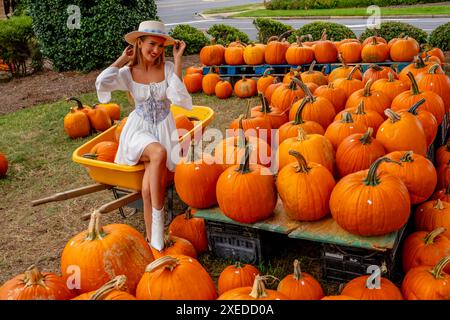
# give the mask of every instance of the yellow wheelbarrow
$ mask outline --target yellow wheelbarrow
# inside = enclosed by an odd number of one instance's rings
[[[72,159],[75,163],[79,163],[85,167],[89,175],[96,183],[91,185],[58,193],[48,197],[32,201],[32,206],[35,206],[51,202],[61,201],[104,190],[112,190],[115,200],[105,204],[97,210],[101,213],[106,213],[118,209],[123,217],[125,217],[122,208],[128,204],[140,200],[142,197],[140,192],[144,173],[144,165],[140,164],[133,166],[121,165],[113,163],[90,159],[83,157],[83,154],[89,153],[92,147],[98,143],[104,141],[113,141],[117,125],[115,125],[84,144],[78,148],[73,152]],[[172,105],[171,110],[174,116],[184,114],[194,123],[194,127],[191,131],[180,137],[180,144],[192,137],[197,137],[197,132],[201,132],[210,124],[214,117],[214,112],[211,108],[204,106],[193,106],[193,111],[188,111],[178,106]],[[169,184],[169,203],[168,205],[169,221],[173,218],[173,184]],[[83,220],[89,219],[90,213],[83,216]]]

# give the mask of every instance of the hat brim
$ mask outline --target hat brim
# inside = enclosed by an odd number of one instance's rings
[[[146,32],[138,31],[134,31],[125,35],[124,38],[127,43],[134,45],[137,39],[142,36],[154,36],[158,37],[163,38],[165,39],[164,46],[169,46],[174,44],[175,40],[170,36],[157,33]]]

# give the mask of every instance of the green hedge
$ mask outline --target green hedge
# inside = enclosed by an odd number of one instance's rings
[[[26,64],[28,59],[32,58],[32,66],[35,70],[39,70],[42,66],[42,57],[40,54],[39,46],[34,35],[32,25],[32,19],[28,16],[15,16],[5,20],[0,20],[0,59],[4,60],[9,66],[15,76],[26,75],[29,71]]]
[[[380,29],[366,29],[360,36],[360,40],[362,41],[371,36],[377,34],[382,37],[389,42],[393,38],[397,37],[401,34],[407,35],[416,39],[419,43],[423,43],[427,42],[427,38],[428,36],[426,32],[418,28],[406,23],[398,22],[384,22],[380,24]]]
[[[303,10],[310,9],[322,9],[339,8],[362,7],[367,7],[371,5],[385,6],[398,5],[407,5],[427,3],[433,3],[442,2],[439,0],[273,0],[266,3],[266,8],[270,10],[294,10],[299,9]]]
[[[436,28],[430,35],[429,39],[429,43],[434,47],[438,47],[445,51],[449,51],[450,49],[450,22],[447,23],[442,25]]]
[[[304,35],[311,34],[314,40],[320,40],[324,29],[326,29],[327,39],[330,40],[339,41],[346,38],[356,38],[356,36],[352,30],[344,25],[331,22],[317,21],[316,22],[310,23],[303,26],[296,31],[289,40],[294,41],[295,37]]]
[[[248,43],[250,40],[247,34],[234,27],[223,24],[215,24],[207,30],[207,33],[214,38],[215,38],[217,43],[226,46],[237,39],[244,43]]]
[[[42,46],[43,55],[51,59],[56,70],[75,70],[88,71],[93,69],[102,68],[111,63],[122,53],[126,45],[123,35],[136,29],[141,21],[156,19],[156,6],[153,0],[132,0],[128,1],[116,0],[89,1],[81,0],[29,0],[28,8],[33,19],[33,27],[36,35]],[[75,5],[79,7],[81,12],[81,25],[80,29],[67,27],[69,16],[68,5]]]
[[[279,36],[284,33],[290,30],[294,29],[290,26],[269,18],[258,18],[253,20],[253,24],[254,24],[258,32],[258,41],[261,43],[266,43],[269,38],[273,36]]]
[[[176,39],[185,41],[186,45],[186,49],[185,50],[184,55],[196,54],[200,52],[201,48],[208,44],[210,42],[207,36],[201,31],[189,25],[181,24],[172,29],[169,33],[172,37]],[[172,55],[173,50],[172,46],[167,48],[166,53],[168,55]]]

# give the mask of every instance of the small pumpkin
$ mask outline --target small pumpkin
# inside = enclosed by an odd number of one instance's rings
[[[220,78],[218,74],[213,71],[214,68],[210,68],[210,69],[209,73],[202,77],[202,88],[204,93],[208,95],[215,95],[215,89],[216,85],[220,82]]]
[[[448,185],[449,182],[450,184],[450,162],[446,163],[448,164],[443,164],[437,167],[438,181],[437,188],[439,189],[443,188]]]
[[[233,92],[233,88],[230,82],[228,81],[222,80],[218,82],[215,87],[215,95],[220,99],[226,99],[232,96]]]
[[[136,289],[136,298],[140,300],[215,300],[217,295],[213,280],[207,272],[197,260],[191,257],[175,254],[168,256],[164,256],[156,260],[148,265]]]
[[[289,155],[296,159],[298,163],[290,163],[286,165],[279,171],[276,183],[278,192],[283,204],[286,213],[291,220],[308,221],[313,221],[318,220],[329,214],[329,199],[332,191],[336,183],[330,171],[325,167],[319,164],[313,162],[309,162],[298,152],[294,150],[289,150]]]
[[[187,116],[183,114],[178,115],[174,117],[176,127],[178,132],[178,136],[181,137],[190,132],[194,129],[194,125],[192,122]]]
[[[327,40],[327,38],[326,29],[324,29],[320,40],[315,43],[314,48],[315,58],[318,63],[329,63],[337,61],[338,51],[335,44],[331,41]]]
[[[102,104],[97,104],[98,107],[104,108],[107,112],[112,122],[120,119],[121,108],[119,104],[115,103],[106,103]]]
[[[405,299],[410,300],[448,300],[450,295],[450,275],[443,271],[450,262],[450,254],[440,260],[435,266],[421,266],[410,269],[403,279],[402,286],[402,292]]]
[[[332,216],[341,227],[350,233],[363,236],[374,236],[387,234],[397,230],[404,226],[408,220],[410,213],[410,200],[408,190],[402,181],[397,177],[382,171],[378,174],[378,167],[383,162],[393,162],[390,158],[383,157],[378,159],[370,166],[369,170],[360,171],[348,175],[342,178],[336,185],[332,192],[330,200],[330,208]],[[387,207],[385,203],[391,203]]]
[[[419,54],[420,50],[419,44],[414,38],[407,36],[403,37],[405,38],[401,38],[394,42],[390,48],[390,56],[392,61],[399,62],[407,62],[412,61],[415,56]]]
[[[238,288],[250,286],[254,283],[255,277],[259,274],[259,270],[255,267],[249,264],[242,265],[240,262],[237,262],[233,265],[229,265],[220,273],[218,281],[218,291],[219,295],[236,288]]]
[[[265,95],[270,105],[271,104],[271,98],[275,90],[279,87],[283,85],[283,83],[279,82],[275,79],[273,83],[268,86],[264,92]]]
[[[337,68],[333,69],[328,76],[328,81],[331,82],[339,78],[347,78],[353,68],[347,65],[347,61],[343,58],[343,56],[339,54],[338,57],[342,64],[342,66]],[[362,75],[358,68],[353,75],[354,78],[357,79],[361,80],[362,79]]]
[[[222,65],[225,61],[224,56],[225,52],[225,48],[221,45],[217,44],[215,38],[212,38],[210,44],[205,46],[200,50],[200,55],[199,53],[200,60],[203,65],[210,66]]]
[[[232,45],[225,48],[224,55],[224,59],[226,64],[231,65],[240,65],[244,64],[244,59],[243,55],[244,51],[244,46],[242,45]]]
[[[346,95],[346,99],[354,92],[363,88],[364,86],[363,82],[359,79],[353,78],[353,76],[356,71],[361,66],[357,65],[352,68],[352,69],[347,78],[339,78],[337,79],[333,82],[336,88],[340,88],[343,89]]]
[[[328,85],[324,85],[317,88],[314,93],[315,96],[325,98],[331,102],[335,108],[335,112],[337,113],[341,111],[345,108],[345,104],[347,99],[346,93],[345,93],[344,89],[336,87],[334,83],[335,82],[331,82],[330,81]]]
[[[399,79],[397,74],[392,68],[388,67],[379,66],[375,64],[371,64],[367,70],[363,73],[363,79],[362,77],[363,84],[366,84],[371,78],[374,82],[375,81],[379,79],[388,79],[390,72],[394,77],[395,79]]]
[[[118,143],[113,141],[101,141],[91,148],[90,152],[82,155],[85,158],[87,158],[100,161],[110,162],[114,162],[118,147]]]
[[[341,293],[342,295],[346,296],[350,296],[356,298],[360,300],[403,300],[402,294],[399,288],[398,288],[388,279],[384,277],[381,277],[380,282],[380,288],[372,289],[374,288],[369,288],[367,284],[369,277],[368,275],[364,275],[356,278],[347,283]]]
[[[124,117],[126,118],[121,119],[117,124],[114,135],[115,141],[115,142],[119,143],[120,139],[121,132],[122,132],[125,125],[128,117]]]
[[[270,100],[270,104],[274,107],[282,111],[289,110],[294,103],[298,100],[304,97],[304,92],[299,86],[299,79],[293,78],[290,84],[283,84],[274,90]]]
[[[202,86],[203,74],[201,73],[194,72],[192,73],[186,74],[183,78],[183,83],[185,84],[186,88],[189,93],[197,93],[202,91]]]
[[[354,122],[351,113],[347,111],[344,111],[340,120],[335,121],[329,125],[325,132],[325,136],[332,144],[334,149],[337,150],[341,142],[347,137],[353,134],[358,133],[364,133],[368,128],[363,124]]]
[[[437,57],[440,61],[441,63],[445,63],[445,56],[443,51],[439,48],[434,47],[436,48],[427,47],[425,51],[422,53],[421,57],[425,59],[427,55],[428,56],[432,56]]]
[[[257,93],[257,84],[255,80],[250,78],[246,78],[244,75],[241,80],[239,80],[235,83],[234,90],[235,95],[239,97],[240,98],[247,98],[255,96]]]
[[[97,131],[104,131],[110,128],[112,124],[111,118],[110,117],[108,113],[104,108],[98,107],[98,103],[92,107],[92,109],[87,112],[87,115],[89,119],[92,128]]]
[[[386,61],[389,55],[389,49],[387,44],[382,42],[377,41],[377,37],[371,37],[372,41],[364,45],[364,43],[361,52],[361,57],[363,62],[371,63],[382,62]]]
[[[411,72],[416,78],[420,73],[427,72],[432,66],[432,64],[424,61],[420,56],[416,56],[413,62],[402,69],[398,76],[400,80],[410,87],[411,87],[411,81],[409,77],[408,78],[408,73]]]
[[[329,82],[328,81],[324,74],[320,71],[315,71],[314,68],[316,61],[313,61],[310,65],[308,71],[302,73],[301,76],[301,80],[306,83],[311,82],[317,84],[318,86],[325,85]]]
[[[265,93],[267,87],[274,83],[276,77],[270,75],[269,73],[275,69],[271,68],[267,68],[264,72],[262,76],[258,79],[257,84],[257,91]]]
[[[259,96],[262,104],[251,109],[251,117],[260,117],[264,118],[269,122],[272,129],[277,129],[281,126],[288,121],[288,114],[279,110],[275,108],[271,108],[265,96],[260,91]]]
[[[356,63],[361,61],[361,53],[362,47],[361,43],[358,42],[360,41],[351,41],[346,43],[342,43],[338,48],[339,53],[342,57],[347,63]]]
[[[416,208],[414,216],[414,221],[416,229],[420,231],[428,231],[430,232],[440,227],[443,227],[447,230],[443,233],[446,237],[450,238],[450,203],[443,201],[439,200],[433,201],[428,201],[422,204]]]
[[[435,158],[437,167],[449,163],[450,159],[450,140],[448,140],[446,144],[442,146],[437,149]]]
[[[296,42],[289,47],[286,52],[286,59],[287,63],[293,65],[297,65],[310,64],[314,59],[314,50],[310,47],[304,46],[302,43],[302,37],[296,37]]]
[[[431,199],[435,200],[439,199],[442,201],[446,202],[450,202],[450,183],[448,183],[446,188],[443,188],[436,191],[433,195]]]
[[[381,92],[389,98],[391,102],[392,102],[395,97],[401,93],[408,90],[408,87],[403,81],[395,79],[392,73],[388,73],[388,79],[379,79],[374,82],[373,81],[372,90]]]
[[[136,298],[124,290],[122,289],[125,285],[127,280],[125,275],[119,275],[110,281],[106,283],[101,287],[97,290],[82,294],[71,300],[136,300]]]
[[[320,284],[314,277],[307,273],[301,271],[299,260],[295,259],[294,262],[294,273],[288,275],[281,280],[276,290],[284,294],[292,300],[318,300],[322,299],[325,295],[323,290]]]
[[[265,49],[266,51],[265,45],[251,43],[245,47],[243,55],[245,64],[250,65],[259,65],[264,64],[265,60]]]
[[[420,90],[425,91],[431,91],[437,94],[441,97],[445,104],[446,110],[450,110],[450,78],[446,74],[438,72],[440,68],[439,64],[435,64],[426,72],[422,73],[417,76],[417,83]]]
[[[169,226],[169,235],[174,236],[188,240],[194,247],[197,253],[200,254],[206,251],[208,246],[208,242],[206,232],[205,223],[204,219],[196,217],[192,215],[192,209],[188,208],[184,214],[178,215],[173,219]]]
[[[8,161],[5,155],[4,154],[0,152],[0,178],[1,178],[5,177],[8,170]]]
[[[89,136],[91,130],[91,126],[86,111],[81,102],[77,99],[78,106],[71,108],[69,113],[64,117],[64,129],[68,136],[73,139],[83,137]]]
[[[173,254],[178,254],[188,256],[193,258],[197,258],[197,254],[195,248],[188,240],[172,235],[165,234],[164,239],[164,249],[161,251],[155,249],[155,248],[151,247],[151,249],[155,259],[158,259],[164,256],[169,256]]]
[[[361,123],[367,127],[367,128],[372,127],[375,133],[377,131],[380,125],[384,122],[384,118],[377,112],[373,110],[365,110],[365,103],[362,99],[357,108],[353,108],[345,109],[337,114],[334,120],[339,120],[342,116],[343,113],[347,111],[350,112],[355,123]]]
[[[286,32],[278,37],[274,36],[269,38],[265,51],[265,60],[267,64],[273,65],[286,64],[286,53],[290,46],[289,42],[284,40],[283,37],[288,34]],[[290,32],[292,31],[287,31]]]
[[[203,73],[203,67],[190,66],[186,68],[185,73],[186,74],[188,74],[197,73],[202,75]]]

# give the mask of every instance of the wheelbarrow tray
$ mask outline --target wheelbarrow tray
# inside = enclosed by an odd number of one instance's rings
[[[141,190],[141,186],[144,173],[144,164],[139,164],[132,166],[124,165],[85,158],[81,155],[88,153],[98,143],[104,141],[114,141],[117,124],[85,143],[74,151],[72,157],[73,161],[82,165],[85,167],[89,175],[94,181],[104,184],[138,191]],[[196,132],[205,128],[210,124],[214,117],[214,112],[211,108],[204,106],[193,106],[192,112],[178,106],[172,105],[171,110],[174,117],[178,115],[184,114],[194,122],[194,128],[179,139],[181,143]]]

